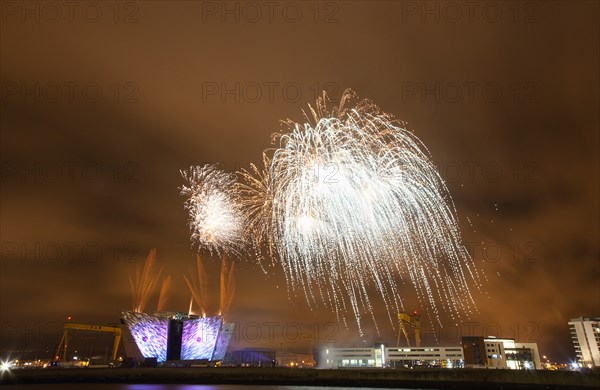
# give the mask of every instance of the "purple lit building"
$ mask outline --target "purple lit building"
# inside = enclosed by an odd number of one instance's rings
[[[140,360],[147,358],[156,358],[158,362],[184,360],[196,360],[219,361],[223,359],[235,327],[235,324],[225,324],[221,316],[207,317],[192,316],[180,313],[160,312],[152,315],[144,313],[123,310],[121,327],[124,335],[123,339],[127,355]]]

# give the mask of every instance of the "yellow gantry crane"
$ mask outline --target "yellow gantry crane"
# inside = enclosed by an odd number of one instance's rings
[[[115,361],[118,348],[121,338],[121,330],[118,326],[102,325],[96,325],[66,322],[64,325],[64,332],[55,354],[57,360],[59,359],[61,350],[62,350],[62,361],[67,361],[68,337],[69,330],[76,330],[100,332],[106,332],[114,334],[114,341],[112,355],[112,360]]]
[[[400,347],[400,342],[401,334],[403,334],[406,341],[408,347],[410,347],[409,330],[408,332],[407,327],[409,327],[414,331],[415,341],[415,346],[419,347],[421,343],[420,330],[420,324],[419,320],[420,316],[415,309],[414,313],[409,314],[402,312],[398,313],[399,327],[397,341],[397,347]]]

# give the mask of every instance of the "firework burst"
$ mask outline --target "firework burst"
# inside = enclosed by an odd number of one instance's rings
[[[267,257],[275,259],[283,268],[290,292],[303,294],[312,307],[323,303],[343,319],[345,311],[353,311],[360,331],[362,313],[369,313],[376,325],[373,304],[374,299],[381,300],[388,309],[389,320],[393,323],[391,313],[404,310],[398,286],[409,280],[420,299],[428,303],[429,312],[439,320],[439,311],[443,310],[453,317],[470,312],[474,304],[469,288],[469,279],[479,286],[477,273],[470,256],[462,244],[454,208],[446,186],[429,158],[429,153],[422,143],[398,121],[367,100],[358,100],[353,92],[347,90],[337,107],[328,108],[325,94],[305,115],[306,123],[297,123],[291,120],[284,121],[282,131],[276,136],[279,146],[264,156],[263,167],[252,166],[250,170],[241,172],[242,181],[237,186],[249,233],[258,252],[267,250]]]
[[[188,196],[185,206],[189,213],[189,225],[191,233],[191,240],[197,245],[199,250],[203,249],[220,254],[223,250],[236,255],[244,243],[243,215],[238,194],[234,191],[235,181],[235,175],[221,171],[213,165],[191,167],[188,171],[181,171],[182,176],[189,183],[180,188],[181,195]]]

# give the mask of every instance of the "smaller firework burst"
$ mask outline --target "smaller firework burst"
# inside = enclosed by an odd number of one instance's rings
[[[235,175],[220,171],[215,165],[193,166],[189,170],[180,172],[189,184],[180,187],[180,194],[189,197],[184,204],[189,213],[189,225],[191,233],[191,240],[201,249],[205,249],[212,253],[220,254],[224,251],[233,254],[238,254],[244,243],[243,216],[238,196],[234,189]]]

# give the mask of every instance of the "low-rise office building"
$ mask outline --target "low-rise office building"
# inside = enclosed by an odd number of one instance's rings
[[[465,367],[472,368],[516,369],[542,369],[538,349],[536,343],[519,343],[510,338],[504,338],[472,336],[462,338],[462,345],[465,359],[464,363]]]
[[[365,347],[355,348],[324,348],[320,350],[317,358],[318,368],[348,368],[387,367],[402,368],[425,367],[443,367],[447,368],[462,367],[463,363],[463,355],[461,347],[442,347],[438,346],[426,347],[386,347],[383,343],[370,348]]]
[[[493,337],[463,337],[461,346],[395,347],[386,347],[383,343],[371,347],[341,348],[325,347],[317,351],[315,358],[315,363],[318,368],[383,368],[387,367],[396,368],[462,368],[521,369],[542,369],[537,344],[533,343],[519,343],[511,339],[501,339]]]

